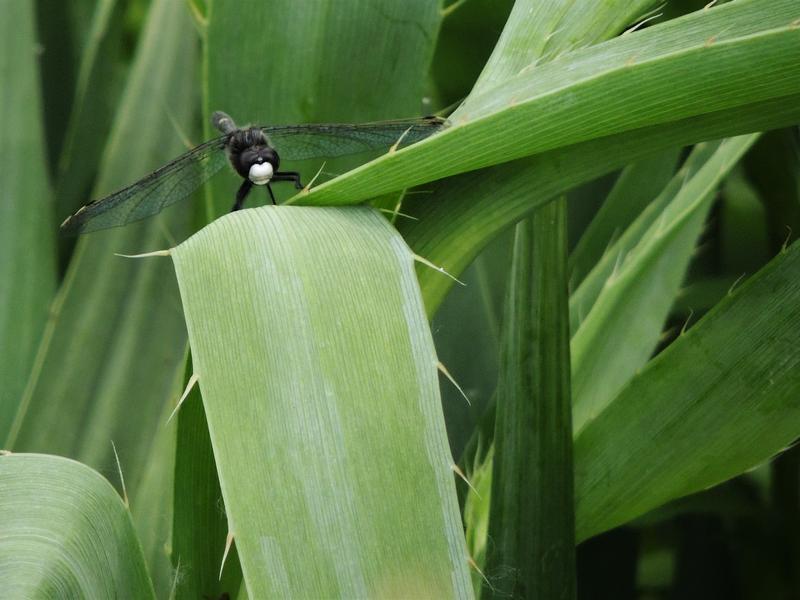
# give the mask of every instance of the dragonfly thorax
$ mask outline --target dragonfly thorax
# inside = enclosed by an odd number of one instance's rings
[[[268,183],[274,173],[278,170],[280,162],[278,155],[273,148],[269,146],[267,139],[260,128],[250,128],[237,130],[231,134],[227,145],[230,162],[238,174],[258,185],[262,185]]]

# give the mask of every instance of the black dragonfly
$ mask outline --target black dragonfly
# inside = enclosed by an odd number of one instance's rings
[[[295,161],[316,158],[330,158],[400,145],[409,145],[425,138],[440,130],[447,121],[438,117],[394,120],[359,124],[311,124],[237,127],[232,118],[218,110],[211,115],[213,124],[223,135],[199,145],[127,187],[84,206],[64,221],[59,229],[65,234],[79,234],[123,225],[149,217],[192,193],[229,162],[243,180],[237,192],[232,210],[239,210],[254,185],[265,185],[273,204],[275,200],[270,184],[274,182],[292,182],[297,189],[304,188],[299,172],[280,170],[281,159]]]

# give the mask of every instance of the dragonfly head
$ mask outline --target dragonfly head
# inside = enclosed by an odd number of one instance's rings
[[[238,165],[237,170],[243,177],[248,178],[257,185],[263,185],[269,182],[273,175],[278,169],[279,163],[279,159],[276,152],[268,146],[253,146],[244,150],[238,157]]]
[[[278,155],[274,149],[270,147],[261,130],[254,128],[243,130],[239,130],[232,135],[228,145],[230,161],[239,175],[258,185],[263,185],[269,182],[273,175],[278,169],[280,161]]]

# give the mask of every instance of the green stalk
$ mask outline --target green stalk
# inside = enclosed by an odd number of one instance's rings
[[[574,598],[575,592],[574,528],[567,281],[566,201],[561,199],[544,206],[517,227],[510,285],[505,322],[505,343],[498,397],[491,507],[486,569],[490,582],[483,591],[490,597]]]

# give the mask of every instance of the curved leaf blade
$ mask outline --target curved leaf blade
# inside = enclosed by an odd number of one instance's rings
[[[800,413],[796,401],[800,388],[800,313],[796,310],[800,299],[800,244],[794,244],[721,302],[698,323],[655,358],[647,366],[598,417],[589,423],[575,439],[577,539],[584,539],[629,520],[672,499],[707,488],[749,470],[787,447],[800,432]]]
[[[758,103],[800,94],[800,74],[795,66],[800,60],[800,27],[795,26],[800,10],[794,0],[774,0],[765,11],[763,0],[742,0],[704,11],[559,57],[539,67],[530,66],[517,76],[468,101],[465,108],[454,113],[450,129],[412,147],[382,157],[314,190],[311,194],[295,199],[305,204],[350,204],[390,191],[572,145],[655,126],[665,127],[697,116],[745,108],[751,113]],[[800,117],[800,108],[793,106],[794,119]]]
[[[656,347],[671,307],[679,290],[716,191],[724,177],[759,137],[755,134],[709,144],[717,150],[709,157],[706,144],[697,147],[690,160],[697,172],[691,177],[683,181],[683,172],[676,176],[663,194],[668,201],[659,215],[655,210],[642,221],[652,220],[636,245],[630,248],[613,248],[604,264],[597,265],[602,285],[592,304],[590,294],[585,294],[588,313],[571,338],[574,432],[576,436],[619,392],[638,370],[645,365]],[[580,298],[574,302],[573,310],[581,310],[580,289],[574,295]],[[654,202],[665,204],[661,197]]]
[[[459,516],[438,387],[435,352],[419,294],[410,251],[395,230],[375,210],[269,207],[235,212],[216,221],[172,251],[223,495],[250,597],[285,596],[392,596],[471,597],[465,544]]]
[[[156,598],[145,567],[141,548],[135,534],[129,511],[111,485],[94,470],[71,460],[48,455],[18,454],[0,456],[0,582],[4,594],[11,598]]]
[[[5,438],[25,387],[28,375],[34,364],[37,345],[48,316],[48,308],[56,286],[56,254],[52,200],[49,187],[41,109],[33,1],[4,2],[0,7],[0,73],[3,83],[0,93],[0,114],[6,115],[0,130],[0,162],[3,166],[0,178],[0,339],[9,344],[0,361],[0,440]]]

